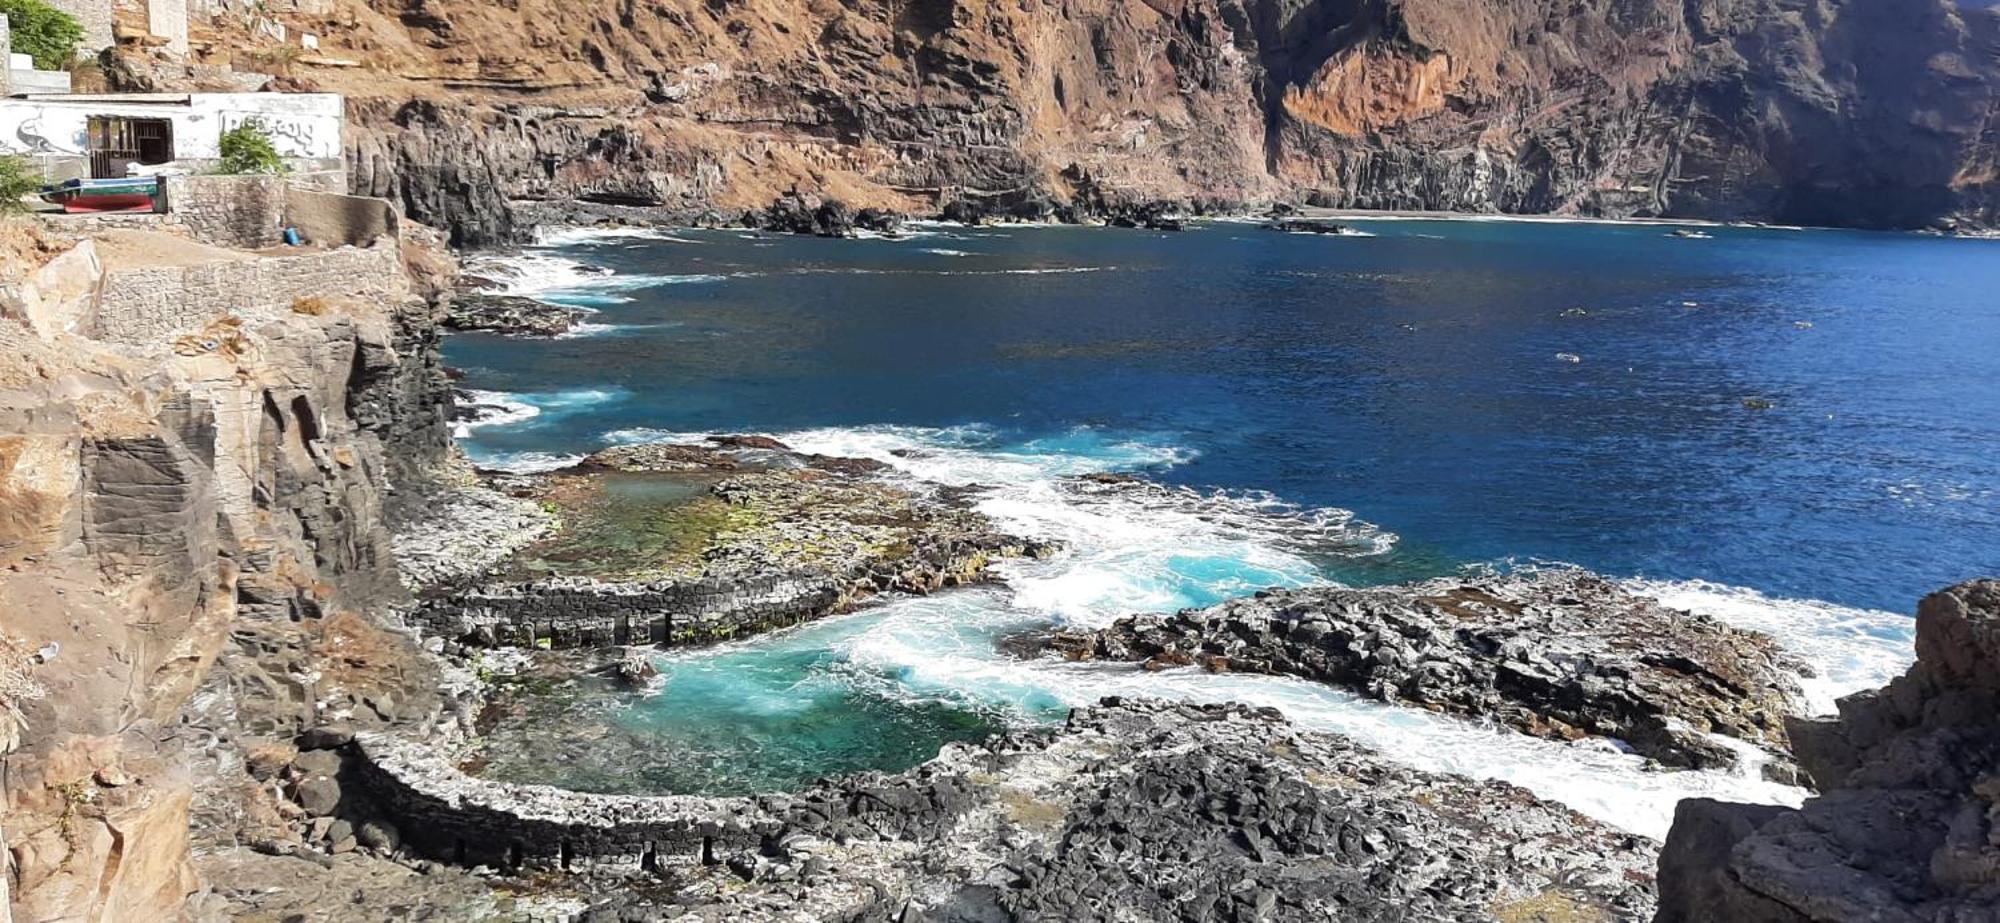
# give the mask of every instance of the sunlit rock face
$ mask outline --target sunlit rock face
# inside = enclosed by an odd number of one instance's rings
[[[381,1],[354,13],[377,24],[374,54],[460,88],[463,106],[369,84],[351,87],[350,163],[357,191],[390,197],[470,244],[519,239],[536,218],[628,209],[730,221],[797,188],[861,207],[964,215],[1089,216],[1161,199],[1194,208],[1280,201],[1372,208],[1666,216],[1878,227],[1992,226],[1996,207],[1994,112],[2000,102],[1996,12],[1978,5],[1817,2],[1800,9],[1764,0],[1563,4],[1453,0],[1215,0],[860,3],[822,7],[795,0],[756,0],[719,6],[672,0],[642,9],[532,1],[515,7],[437,0],[415,6]]]
[[[1794,722],[1791,730],[1800,761],[1822,791],[1797,811],[1698,799],[1682,803],[1663,854],[1660,877],[1661,921],[1732,919],[1768,921],[1981,919],[1991,914],[2000,889],[2000,679],[2000,580],[1971,581],[1930,595],[1917,607],[1917,665],[1882,689],[1843,699],[1838,717]]]

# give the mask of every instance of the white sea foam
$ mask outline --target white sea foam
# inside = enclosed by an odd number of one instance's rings
[[[453,435],[458,438],[467,438],[474,428],[516,425],[540,415],[540,408],[503,392],[469,389],[463,392],[468,404],[477,405],[478,411],[470,418],[454,422],[452,426]]]
[[[704,243],[698,240],[679,236],[664,228],[634,227],[565,227],[547,226],[538,229],[535,235],[535,245],[543,247],[575,247],[636,240],[694,244]]]
[[[712,283],[726,280],[728,276],[711,273],[681,274],[620,274],[608,269],[555,253],[530,251],[502,257],[491,257],[475,261],[468,270],[492,282],[480,290],[482,294],[509,295],[577,307],[626,303],[633,299],[625,293],[665,285]]]
[[[624,390],[617,388],[594,388],[520,394],[486,390],[469,389],[463,392],[470,403],[493,409],[453,425],[454,437],[467,438],[475,428],[521,426],[549,417],[567,414],[624,396]]]
[[[475,464],[485,468],[516,473],[539,473],[568,467],[582,461],[586,456],[579,454],[564,454],[528,451],[524,452],[469,452]]]
[[[571,339],[591,337],[600,335],[621,329],[619,325],[606,324],[587,322],[574,323],[566,332],[556,335],[555,339]]]
[[[1914,660],[1914,618],[1885,611],[1853,608],[1820,601],[1771,597],[1754,590],[1702,581],[1629,580],[1626,585],[1635,592],[1655,598],[1669,606],[1711,616],[1734,626],[1768,633],[1783,647],[1812,664],[1820,675],[1804,682],[1809,708],[1816,714],[1832,713],[1836,698],[1861,690],[1879,687],[1906,670]]]
[[[1278,708],[1302,728],[1344,735],[1414,768],[1510,782],[1630,832],[1663,838],[1678,800],[1695,796],[1796,806],[1806,794],[1803,789],[1771,783],[1747,772],[1662,772],[1648,768],[1645,760],[1600,740],[1566,744],[1537,739],[1494,725],[1371,701],[1335,688],[1298,679],[1240,674],[1210,674],[1191,667],[1152,672],[1127,664],[1074,663],[1052,658],[1018,662],[996,651],[991,639],[1039,621],[1022,613],[1017,588],[995,588],[896,601],[838,624],[818,626],[807,636],[762,642],[779,646],[831,647],[851,669],[852,681],[881,694],[923,700],[946,698],[1022,714],[1052,716],[1063,708],[1092,704],[1104,696],[1151,697],[1198,702],[1233,701]],[[1096,570],[1102,561],[1053,565]]]
[[[1323,237],[1374,237],[1379,236],[1374,233],[1353,228],[1343,228],[1338,231],[1293,231],[1287,232],[1296,235]]]
[[[963,257],[973,255],[967,251],[945,248],[923,248],[921,252],[940,256],[953,257]]]
[[[710,659],[830,650],[840,659],[831,676],[878,694],[918,701],[949,700],[1043,720],[1111,694],[1205,702],[1236,701],[1278,708],[1303,728],[1343,734],[1415,768],[1510,782],[1620,828],[1655,838],[1665,836],[1676,802],[1689,796],[1796,805],[1807,792],[1761,779],[1754,759],[1739,772],[1664,772],[1608,741],[1554,743],[1485,723],[1375,702],[1323,685],[1295,679],[1174,669],[1152,673],[1130,665],[1015,659],[997,649],[995,639],[1052,623],[1095,627],[1132,612],[1202,605],[1271,585],[1324,583],[1315,561],[1330,555],[1371,555],[1393,548],[1394,538],[1340,510],[1303,508],[1263,493],[1202,491],[1074,477],[1079,474],[1168,468],[1194,456],[1169,438],[1081,429],[1047,439],[1011,443],[988,427],[933,428],[876,426],[773,434],[800,450],[877,459],[911,480],[984,487],[974,502],[1005,529],[1062,541],[1066,550],[1050,559],[1002,564],[1006,585],[890,601],[869,611],[715,649],[674,655],[682,666]],[[1710,583],[1632,581],[1633,590],[1743,626],[1766,630],[1826,672],[1814,701],[1881,682],[1906,660],[1908,620],[1895,615],[1772,597]],[[704,435],[630,429],[606,435],[611,441],[700,440]]]

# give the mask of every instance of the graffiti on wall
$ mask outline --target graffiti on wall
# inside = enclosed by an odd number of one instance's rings
[[[0,152],[33,155],[78,155],[87,152],[87,122],[80,117],[72,118],[66,113],[23,107],[0,108]]]
[[[285,157],[331,159],[340,157],[342,122],[338,97],[304,94],[195,94],[186,105],[141,105],[108,101],[0,100],[0,153],[52,157],[76,157],[89,153],[88,127],[92,116],[171,120],[176,157],[197,159],[218,157],[220,133],[252,120],[261,122],[279,153]]]
[[[320,134],[326,120],[314,117],[266,113],[238,112],[224,112],[220,114],[221,131],[226,132],[247,123],[257,122],[271,138],[280,155],[298,157],[320,156],[320,152],[330,148],[337,149],[337,139],[322,139]]]

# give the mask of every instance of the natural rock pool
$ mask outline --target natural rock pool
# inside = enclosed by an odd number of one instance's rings
[[[2000,346],[2000,310],[1964,295],[2000,286],[2000,244],[1859,233],[1715,228],[1709,240],[1670,239],[1657,227],[1465,222],[1361,221],[1375,238],[1287,235],[1221,222],[1179,235],[1081,229],[928,229],[906,240],[821,241],[723,232],[569,235],[494,270],[512,292],[599,309],[585,335],[550,341],[454,336],[446,351],[511,414],[464,429],[466,448],[489,465],[543,465],[612,444],[722,432],[770,432],[803,451],[880,460],[890,481],[976,487],[974,506],[1010,531],[1064,542],[1060,556],[1002,564],[1007,584],[883,601],[858,613],[720,647],[662,654],[656,690],[525,697],[488,743],[488,774],[609,791],[741,792],[790,788],[826,773],[906,767],[1003,724],[1055,720],[1070,706],[1121,693],[1274,704],[1306,726],[1341,731],[1418,766],[1509,780],[1637,832],[1663,833],[1673,800],[1693,794],[1788,802],[1800,792],[1737,773],[1648,773],[1638,758],[1597,746],[1548,743],[1286,679],[1013,658],[999,642],[1023,630],[1217,602],[1270,585],[1368,584],[1547,560],[1582,564],[1677,605],[1766,631],[1822,668],[1815,699],[1879,683],[1908,661],[1907,606],[1922,592],[1990,568],[2000,511],[2000,385],[1978,371]],[[1143,475],[1142,485],[1078,479],[1106,471]]]

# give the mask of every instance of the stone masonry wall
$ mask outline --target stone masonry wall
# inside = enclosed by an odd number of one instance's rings
[[[224,315],[289,310],[298,299],[348,297],[377,302],[400,301],[401,260],[396,241],[386,239],[371,247],[217,261],[185,266],[157,266],[109,271],[102,282],[92,337],[121,345],[167,347],[180,334],[191,332]]]
[[[584,578],[553,578],[538,582],[479,587],[419,606],[409,620],[429,633],[450,638],[475,638],[483,643],[564,648],[632,644],[678,645],[713,641],[802,622],[832,612],[846,597],[838,581],[828,574],[766,576],[737,580],[662,581],[653,583],[613,583]]]
[[[84,37],[78,48],[79,57],[94,57],[95,53],[113,44],[113,0],[46,0],[50,5],[76,19],[83,29]]]
[[[244,249],[259,249],[281,245],[286,203],[286,179],[280,176],[182,175],[164,178],[167,206],[185,228],[197,238],[216,245]]]
[[[652,870],[663,865],[721,861],[721,855],[752,849],[781,824],[748,799],[689,796],[638,797],[581,793],[547,786],[504,783],[467,776],[428,743],[407,741],[388,734],[366,734],[356,737],[355,779],[383,814],[394,819],[407,845],[426,855],[462,864],[511,868],[572,869],[597,866]]]

